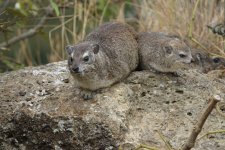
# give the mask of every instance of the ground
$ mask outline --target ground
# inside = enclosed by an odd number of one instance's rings
[[[160,149],[167,149],[166,145],[163,139],[166,139],[174,149],[180,148],[187,139],[193,127],[202,111],[206,106],[210,98],[214,95],[220,95],[224,103],[225,95],[225,80],[222,75],[221,71],[214,71],[207,74],[201,74],[194,70],[186,71],[178,77],[170,74],[162,74],[145,71],[138,71],[134,72],[125,80],[108,88],[98,91],[93,100],[84,100],[80,95],[80,90],[74,87],[72,80],[66,67],[66,61],[62,61],[43,66],[26,68],[22,70],[5,73],[0,75],[0,150],[15,149],[41,150],[52,149],[58,150],[77,149],[89,150],[90,149],[106,149],[108,150],[121,148],[125,150],[129,149],[133,149],[140,144],[143,144]],[[225,132],[207,136],[197,141],[194,150],[224,150],[225,146]],[[206,122],[200,136],[210,131],[225,130],[225,118],[214,109]]]

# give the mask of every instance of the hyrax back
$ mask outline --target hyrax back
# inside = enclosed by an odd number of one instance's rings
[[[130,26],[120,23],[113,22],[115,23],[109,23],[102,25],[93,31],[80,43],[76,45],[72,46],[67,46],[66,49],[69,55],[68,62],[68,66],[71,73],[74,79],[76,85],[81,88],[93,91],[102,88],[107,87],[117,82],[126,77],[137,67],[138,63],[138,55],[137,40],[136,42],[137,34]]]
[[[146,32],[142,33],[139,33],[137,42],[138,41],[140,61],[140,69],[149,70],[153,69],[160,72],[169,72],[173,73],[178,71],[177,70],[183,68],[183,64],[190,63],[192,58],[191,54],[190,49],[182,40],[174,36],[171,36],[163,33],[155,32]]]
[[[191,65],[190,63],[191,67],[191,68],[199,70],[201,72],[206,73],[212,70],[220,69],[223,68],[224,70],[225,66],[225,58],[213,55],[211,53],[204,51],[206,50],[196,49],[191,49],[191,51],[193,59]]]

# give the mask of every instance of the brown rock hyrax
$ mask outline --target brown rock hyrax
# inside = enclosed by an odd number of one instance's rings
[[[139,33],[137,42],[138,41],[140,61],[140,69],[148,70],[152,70],[152,69],[159,72],[174,73],[175,73],[184,66],[181,64],[186,64],[191,62],[192,58],[190,48],[179,38],[175,36],[171,36],[160,32],[146,32],[142,33]]]
[[[212,70],[223,69],[225,68],[225,58],[218,56],[212,54],[204,50],[198,49],[191,49],[192,56],[193,58],[191,64],[191,68],[196,69],[201,72],[206,73]]]
[[[87,90],[94,91],[98,89],[108,87],[113,84],[123,79],[129,75],[131,71],[135,70],[138,64],[138,50],[136,38],[137,38],[137,33],[128,25],[120,23],[115,22],[113,23],[107,23],[99,27],[93,31],[80,43],[76,45],[70,45],[65,48],[69,56],[68,59],[68,67],[74,79],[76,86]]]

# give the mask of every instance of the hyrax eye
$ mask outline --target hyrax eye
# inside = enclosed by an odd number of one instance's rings
[[[219,63],[220,62],[220,58],[214,58],[213,61],[215,63]]]
[[[89,57],[87,56],[86,55],[83,59],[84,62],[88,62],[89,61]]]
[[[179,54],[180,59],[181,58],[185,58],[187,56],[184,54]]]

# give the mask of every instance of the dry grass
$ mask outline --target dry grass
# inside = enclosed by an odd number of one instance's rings
[[[115,20],[123,22],[127,22],[131,24],[139,31],[155,31],[166,32],[179,35],[184,38],[188,39],[188,35],[189,25],[191,22],[191,15],[196,1],[192,0],[148,0],[144,0],[140,1],[134,0],[132,2],[120,1],[107,0],[106,4],[103,9],[102,13],[97,13],[96,0],[91,1],[82,3],[78,0],[74,0],[74,12],[72,17],[66,21],[63,19],[61,19],[61,24],[55,28],[50,31],[50,37],[52,53],[49,57],[49,61],[56,61],[65,58],[64,49],[65,45],[69,43],[76,43],[84,38],[87,32],[87,27],[90,31],[90,29],[95,27],[100,24],[102,24],[105,13],[106,10],[113,5],[118,5],[119,9],[117,16],[114,18],[109,18],[109,20]],[[213,0],[200,0],[196,13],[196,19],[193,23],[193,37],[199,41],[203,45],[211,52],[213,52],[225,56],[224,49],[223,51],[224,44],[224,40],[219,36],[212,33],[207,27],[207,25],[213,25],[216,23],[222,23],[224,18],[223,13],[223,1]],[[130,17],[125,16],[125,6],[129,6],[133,7],[134,16]],[[189,43],[194,47],[200,47],[190,40],[189,39]],[[53,31],[57,34],[62,34],[59,36],[52,36]],[[78,28],[78,22],[82,22],[81,28]],[[72,24],[70,28],[65,25],[67,24]],[[57,30],[61,30],[61,33],[57,32]]]
[[[139,18],[138,20],[139,24],[139,31],[156,31],[167,32],[178,35],[184,38],[188,39],[189,26],[191,22],[191,17],[196,0],[169,0],[165,1],[161,0],[156,1],[152,0],[144,0],[140,7]],[[224,50],[224,42],[222,37],[213,34],[207,27],[207,25],[214,25],[217,23],[223,23],[224,19],[223,11],[224,9],[223,5],[224,1],[210,0],[200,0],[195,16],[195,20],[193,23],[193,29],[192,36],[196,39],[203,45],[211,52],[217,53],[225,56]],[[189,43],[194,47],[200,47],[197,45],[189,40]]]
[[[41,40],[47,42],[41,44],[45,45],[45,52],[43,52],[43,46],[33,47],[29,40],[20,42],[18,50],[14,60],[23,64],[30,65],[36,65],[43,63],[42,58],[44,53],[48,63],[65,59],[66,59],[66,56],[64,48],[67,44],[77,43],[83,39],[87,33],[88,33],[96,27],[106,21],[116,20],[122,22],[126,22],[132,25],[138,31],[155,31],[166,32],[178,35],[188,40],[193,47],[200,47],[187,38],[188,36],[189,25],[191,22],[191,16],[196,0],[125,0],[127,1],[119,0],[67,0],[69,6],[61,9],[61,15],[52,19],[59,22],[54,24],[54,27],[47,25],[49,36],[48,35],[49,40]],[[224,0],[200,0],[196,13],[196,19],[193,23],[193,37],[199,41],[203,45],[211,52],[216,53],[225,57],[224,48],[225,43],[222,37],[213,34],[207,27],[207,25],[211,25],[217,23],[222,23],[224,20]],[[99,8],[99,2],[104,2],[104,7]],[[35,54],[31,50],[35,48]],[[109,14],[110,11],[113,14]]]
[[[139,18],[138,20],[139,26],[139,31],[155,31],[166,32],[179,35],[184,38],[188,39],[189,26],[191,22],[191,17],[196,1],[192,0],[169,0],[165,1],[161,0],[156,1],[152,0],[144,0],[137,9],[138,14]],[[216,23],[222,23],[224,19],[224,9],[223,5],[224,1],[210,0],[200,0],[195,16],[195,20],[193,23],[193,37],[196,39],[211,52],[218,53],[225,56],[224,49],[224,43],[223,38],[219,36],[212,33],[207,27],[207,25],[213,25]],[[198,47],[200,46],[189,40],[189,43],[194,47]]]
[[[97,21],[95,20],[99,20],[101,19],[97,16],[93,16],[97,14],[96,13],[97,8],[96,4],[97,4],[96,0],[89,1],[85,0],[86,1],[82,2],[78,0],[74,0],[74,2],[72,6],[70,6],[70,10],[71,8],[73,9],[73,13],[70,18],[65,19],[63,16],[65,15],[65,9],[62,9],[62,17],[58,20],[62,23],[57,26],[49,31],[49,37],[51,50],[52,50],[48,58],[50,62],[65,59],[66,55],[65,54],[64,46],[68,44],[74,43],[74,44],[82,40],[85,36],[88,29],[89,28],[93,28],[97,26]]]

